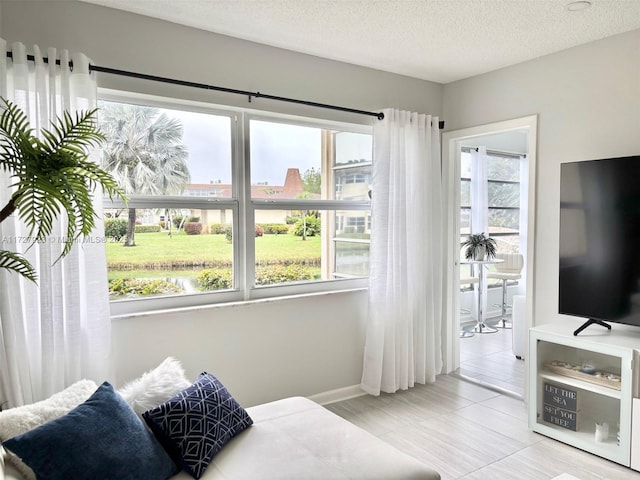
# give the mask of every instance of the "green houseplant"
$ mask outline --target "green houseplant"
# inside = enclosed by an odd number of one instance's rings
[[[9,173],[13,190],[10,198],[0,211],[0,223],[17,211],[28,230],[26,238],[31,247],[34,243],[45,241],[50,237],[56,217],[64,213],[68,219],[65,236],[57,241],[64,245],[58,260],[69,253],[75,240],[81,236],[88,235],[94,227],[97,216],[92,203],[94,188],[99,185],[109,197],[118,196],[126,200],[122,191],[112,177],[88,158],[91,148],[100,145],[105,138],[95,125],[97,109],[76,113],[74,118],[67,112],[53,123],[50,130],[42,129],[39,136],[30,126],[26,114],[10,101],[0,98],[0,169]],[[34,267],[21,254],[0,249],[0,267],[13,271],[35,282],[37,277]]]
[[[495,240],[489,237],[485,236],[484,232],[477,234],[470,234],[467,239],[462,245],[465,250],[465,259],[478,261],[494,258],[496,254],[497,246]]]

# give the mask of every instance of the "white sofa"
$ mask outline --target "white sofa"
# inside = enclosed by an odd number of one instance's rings
[[[263,480],[351,479],[436,480],[441,478],[437,472],[379,439],[306,398],[293,397],[246,409],[255,423],[239,434],[215,457],[203,476],[203,480]],[[0,480],[22,480],[15,470],[9,465],[0,469]],[[192,478],[184,471],[173,477],[176,480],[186,480]]]

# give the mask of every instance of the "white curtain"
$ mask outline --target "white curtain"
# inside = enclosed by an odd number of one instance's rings
[[[27,230],[17,217],[17,213],[0,224],[0,249],[23,253],[37,270],[38,285],[0,268],[0,402],[5,401],[12,407],[40,400],[82,378],[90,378],[100,382],[110,378],[110,328],[105,247],[101,240],[104,236],[102,221],[97,221],[98,227],[84,242],[76,244],[68,256],[54,264],[63,247],[60,240],[65,233],[64,218],[58,221],[49,239],[28,249]],[[6,59],[7,43],[0,39],[0,95],[14,102],[28,114],[32,128],[49,128],[50,122],[65,111],[85,110],[95,107],[97,90],[94,75],[89,73],[89,59],[81,54],[70,55],[66,50],[58,51],[51,48],[43,53],[36,45],[30,51],[35,57],[35,62],[27,60],[27,48],[18,42],[11,45],[12,59]],[[6,172],[0,171],[0,208],[7,204],[11,194],[11,180]],[[96,211],[102,212],[101,194],[95,193]],[[43,56],[49,57],[49,64],[44,63]],[[68,68],[70,59],[73,63],[73,69]],[[55,58],[61,61],[56,67]]]
[[[488,237],[488,158],[485,146],[481,146],[475,150],[471,150],[471,183],[470,187],[471,201],[471,232],[474,234],[485,233]],[[487,282],[484,282],[482,296],[483,303],[482,308],[483,313],[487,311],[487,299],[488,295]],[[478,306],[479,288],[474,288],[474,304]],[[485,267],[482,265],[473,265],[475,277],[479,275],[478,269]],[[472,308],[472,317],[477,321],[477,308]]]
[[[372,220],[368,320],[361,388],[372,395],[410,388],[416,383],[433,382],[442,369],[442,351],[441,347],[444,243],[442,182],[438,117],[389,109],[384,111],[385,118],[374,125],[374,152],[372,190]]]

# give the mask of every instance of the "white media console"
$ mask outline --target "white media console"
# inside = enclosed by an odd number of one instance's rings
[[[583,322],[566,319],[561,322],[531,328],[529,335],[530,348],[529,355],[529,425],[534,431],[634,469],[640,471],[640,328],[612,323],[612,331],[597,325],[592,325],[577,336],[572,334]]]

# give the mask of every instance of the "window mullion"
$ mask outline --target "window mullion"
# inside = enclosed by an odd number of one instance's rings
[[[333,168],[335,163],[335,131],[323,130],[321,140],[321,197],[335,200],[335,180]],[[326,211],[324,220],[322,223],[324,230],[321,234],[322,241],[321,250],[321,265],[323,278],[333,278],[329,275],[335,270],[335,254],[334,243],[331,239],[335,236],[335,211]]]
[[[246,300],[250,299],[251,290],[255,282],[255,249],[254,234],[255,214],[251,200],[250,143],[250,120],[246,114],[241,115],[241,138],[242,152],[238,159],[239,178],[238,182],[239,188],[238,197],[240,201],[240,213],[238,233],[233,239],[237,238],[239,253],[242,258],[239,262],[239,272],[240,287]]]

